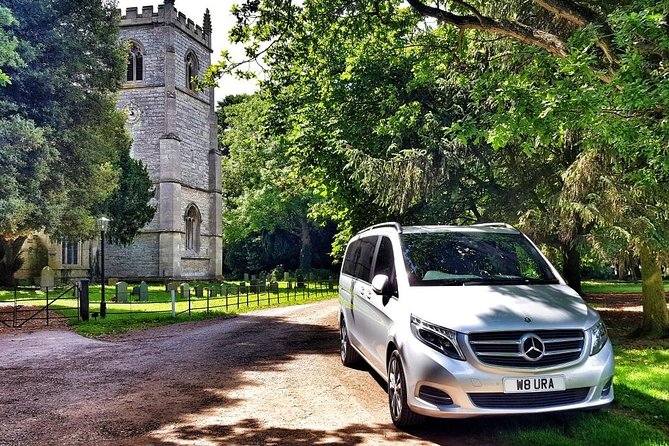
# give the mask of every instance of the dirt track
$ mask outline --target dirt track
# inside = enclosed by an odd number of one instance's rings
[[[270,444],[382,444],[386,443],[472,445],[496,444],[493,436],[510,424],[537,423],[536,419],[517,418],[498,424],[489,419],[468,421],[435,421],[418,431],[407,433],[395,429],[389,421],[384,388],[370,371],[343,368],[338,358],[337,300],[301,306],[267,310],[231,319],[170,326],[102,341],[83,338],[69,331],[41,331],[17,334],[0,334],[0,445],[61,444],[255,445]]]

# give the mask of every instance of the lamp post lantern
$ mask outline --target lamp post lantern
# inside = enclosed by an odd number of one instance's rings
[[[105,265],[104,260],[105,238],[105,232],[107,231],[110,220],[103,216],[98,219],[97,222],[98,230],[100,231],[101,243],[101,254],[100,258],[101,268],[101,291],[100,314],[101,319],[106,317],[105,285]]]

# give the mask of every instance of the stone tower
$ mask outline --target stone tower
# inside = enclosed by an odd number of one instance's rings
[[[140,13],[137,8],[127,8],[120,21],[120,37],[129,47],[127,79],[120,92],[117,107],[128,113],[128,128],[133,140],[131,155],[145,163],[156,190],[154,205],[158,208],[153,219],[138,235],[131,247],[107,246],[105,257],[107,277],[138,278],[216,278],[222,274],[222,243],[220,157],[217,142],[217,130],[213,89],[200,93],[193,88],[192,77],[206,70],[211,62],[211,35],[175,9],[174,0],[166,0],[155,12],[153,6],[144,6]]]

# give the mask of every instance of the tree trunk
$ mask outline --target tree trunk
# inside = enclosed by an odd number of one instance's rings
[[[669,317],[660,267],[657,256],[646,247],[642,246],[639,251],[640,255],[642,284],[643,308],[643,322],[639,334],[651,337],[660,337],[666,334],[669,329]]]
[[[14,285],[14,274],[21,267],[23,262],[19,255],[26,238],[25,236],[20,236],[14,239],[8,239],[0,238],[0,286],[4,286],[8,287]]]
[[[313,258],[312,250],[311,235],[309,222],[306,218],[301,221],[300,235],[301,241],[300,261],[299,266],[300,270],[306,271],[310,270],[312,265],[312,256]]]
[[[567,243],[562,246],[563,260],[563,274],[566,281],[569,286],[576,291],[579,295],[583,295],[581,284],[581,258],[580,253],[576,247],[571,243]]]

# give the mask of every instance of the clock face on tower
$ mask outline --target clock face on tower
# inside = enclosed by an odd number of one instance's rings
[[[141,110],[137,104],[131,102],[124,107],[124,111],[125,111],[127,115],[127,119],[128,123],[133,124],[138,122],[141,116]]]

